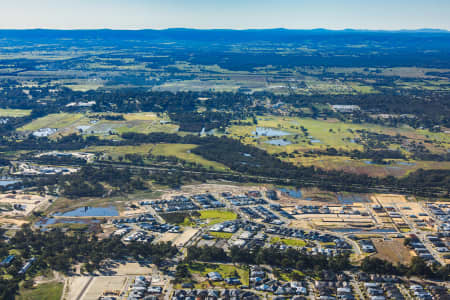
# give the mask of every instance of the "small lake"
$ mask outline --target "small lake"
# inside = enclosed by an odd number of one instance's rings
[[[402,162],[400,161],[395,163],[399,165],[410,166],[414,166],[417,164],[408,162]]]
[[[291,135],[293,134],[289,132],[276,129],[263,127],[256,127],[256,131],[252,132],[253,135],[262,136],[273,137],[280,136],[284,136]]]
[[[113,206],[107,207],[94,207],[84,206],[86,207],[82,207],[63,213],[55,213],[54,216],[63,217],[93,217],[114,216],[118,216],[119,214],[116,208],[112,207]]]
[[[273,139],[275,140],[270,140],[265,142],[265,143],[278,146],[284,146],[292,144],[290,141],[281,139]]]
[[[7,187],[5,186],[11,185],[17,183],[21,182],[19,181],[21,180],[16,180],[12,178],[1,178],[0,181],[0,186]]]
[[[300,189],[292,189],[282,188],[278,188],[278,190],[287,195],[294,198],[298,198],[298,199],[302,198],[302,193]]]

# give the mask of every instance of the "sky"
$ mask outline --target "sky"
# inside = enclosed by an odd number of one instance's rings
[[[197,28],[201,29],[222,28],[240,29],[255,28],[276,28],[307,29],[316,28],[339,29],[351,28],[356,29],[381,29],[386,30],[432,28],[450,30],[450,0],[281,0],[0,0],[0,28],[5,29],[40,28],[65,29],[95,29],[99,28],[130,29]]]

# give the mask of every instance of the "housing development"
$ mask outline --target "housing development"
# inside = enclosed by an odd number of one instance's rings
[[[333,300],[427,300],[450,299],[450,161],[450,35],[447,31],[263,30],[207,30],[174,29],[125,31],[103,30],[0,30],[0,299],[123,300],[307,299]]]

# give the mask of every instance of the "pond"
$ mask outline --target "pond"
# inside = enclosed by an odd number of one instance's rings
[[[410,166],[414,166],[417,164],[408,162],[402,162],[400,161],[395,163],[399,165]]]
[[[295,198],[301,199],[302,197],[302,193],[300,189],[292,189],[282,188],[278,188],[278,190],[282,192],[282,193],[287,195],[288,196]]]
[[[256,127],[256,131],[252,132],[253,135],[262,136],[272,137],[281,136],[291,135],[293,134],[289,132],[276,129],[263,127]]]
[[[0,181],[0,186],[7,187],[5,186],[11,185],[17,183],[21,182],[19,181],[21,180],[16,180],[12,178],[1,178]]]
[[[311,139],[310,142],[313,143],[321,143],[321,141],[317,139]]]
[[[92,217],[113,216],[118,216],[119,214],[116,208],[112,207],[113,206],[107,207],[93,207],[85,206],[63,213],[55,213],[54,216],[67,217]]]
[[[265,142],[265,143],[278,146],[284,146],[292,144],[290,141],[281,139],[273,139],[275,140],[270,140]]]

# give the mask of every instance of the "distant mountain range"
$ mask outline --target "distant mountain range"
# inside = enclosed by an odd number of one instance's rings
[[[175,28],[170,29],[158,30],[151,29],[137,30],[113,30],[107,29],[85,30],[67,30],[33,29],[20,30],[10,29],[0,30],[0,39],[100,39],[104,39],[108,40],[112,39],[127,40],[131,39],[144,40],[174,40],[211,41],[227,41],[231,42],[256,41],[275,41],[286,42],[309,38],[328,38],[351,37],[360,38],[379,39],[384,37],[389,38],[409,38],[413,37],[426,38],[430,37],[437,38],[441,37],[446,38],[450,38],[450,31],[437,29],[399,30],[394,31],[378,30],[357,30],[353,29],[337,30],[320,29],[304,30],[298,30],[278,28],[274,29],[250,29],[246,30],[216,29],[205,30],[201,29]]]

